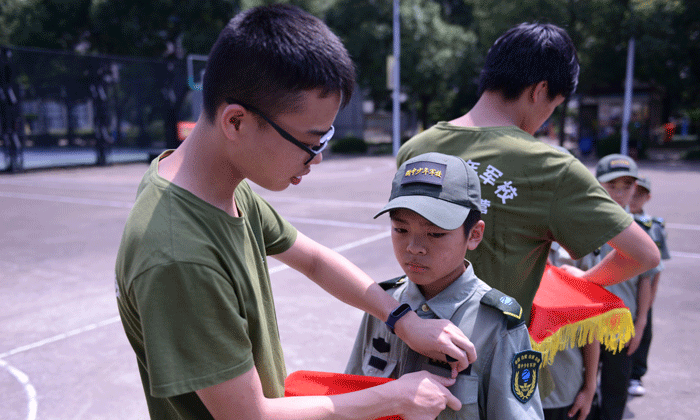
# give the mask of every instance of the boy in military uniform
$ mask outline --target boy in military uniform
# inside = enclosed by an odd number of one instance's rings
[[[478,174],[462,158],[436,153],[427,153],[408,160],[401,165],[394,178],[389,202],[376,216],[389,212],[392,226],[392,240],[395,256],[406,275],[380,284],[403,305],[385,322],[371,316],[364,316],[346,371],[351,374],[397,378],[423,369],[448,378],[452,372],[444,360],[432,360],[409,349],[393,332],[391,324],[405,313],[415,311],[422,319],[449,319],[470,338],[477,352],[477,360],[466,370],[457,375],[457,382],[448,389],[463,403],[460,411],[445,409],[437,419],[542,419],[542,411],[538,388],[541,353],[532,350],[521,307],[514,299],[491,287],[476,277],[471,263],[464,259],[465,252],[478,246],[484,235],[484,222],[480,220],[481,200]]]
[[[636,189],[630,202],[629,208],[635,220],[651,237],[659,248],[662,260],[671,259],[666,243],[667,234],[665,230],[665,224],[663,219],[650,216],[644,211],[643,207],[651,198],[651,184],[648,178],[638,178]],[[629,384],[628,393],[633,396],[643,396],[646,391],[642,384],[641,378],[647,372],[647,359],[652,337],[652,308],[658,288],[660,272],[663,268],[663,263],[660,263],[656,273],[651,279],[651,305],[649,309],[647,323],[639,347],[633,356],[632,376]]]
[[[660,268],[656,267],[648,271],[617,284],[606,286],[607,290],[619,297],[629,309],[634,319],[635,333],[625,349],[616,353],[608,351],[603,347],[600,351],[600,404],[594,418],[605,420],[621,420],[625,411],[632,366],[632,355],[638,347],[647,321],[647,315],[651,302],[651,278]],[[619,154],[612,154],[602,158],[596,165],[596,178],[616,203],[628,211],[636,187],[638,176],[638,168],[634,160],[627,156]],[[614,249],[605,243],[600,249],[584,258],[595,264],[604,259]],[[575,274],[584,272],[575,268],[569,268]]]

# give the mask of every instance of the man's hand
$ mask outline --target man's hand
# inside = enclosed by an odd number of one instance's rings
[[[449,363],[452,367],[452,378],[456,377],[457,373],[463,370],[476,361],[477,356],[475,347],[459,328],[448,320],[438,319],[425,320],[420,318],[415,312],[411,311],[397,322],[395,326],[395,332],[411,349],[428,357],[442,361],[451,361],[447,356],[455,360]]]
[[[455,382],[455,378],[445,378],[423,371],[406,374],[397,380],[386,384],[396,387],[395,393],[396,397],[405,399],[404,404],[400,404],[405,408],[399,413],[405,420],[434,420],[447,406],[458,412],[461,408],[461,403],[446,387],[453,385]]]
[[[591,411],[591,407],[592,403],[595,393],[595,389],[588,389],[584,387],[580,391],[577,395],[575,399],[574,403],[568,414],[569,417],[572,418],[578,413],[577,420],[585,420]]]
[[[585,272],[574,266],[565,264],[558,267],[561,269],[566,272],[566,273],[575,277],[580,278],[584,277],[585,273]]]

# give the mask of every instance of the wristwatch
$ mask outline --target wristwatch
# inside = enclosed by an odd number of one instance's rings
[[[391,312],[386,322],[385,323],[389,329],[392,334],[395,334],[394,327],[397,321],[402,317],[412,310],[409,304],[405,303],[400,305]]]

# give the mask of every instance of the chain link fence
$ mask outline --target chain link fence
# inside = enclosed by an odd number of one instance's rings
[[[125,57],[88,55],[28,48],[0,47],[0,170],[15,172],[33,168],[73,165],[105,165],[111,163],[146,160],[168,147],[177,147],[177,121],[193,119],[184,103],[187,97],[186,66],[184,60],[161,60]]]

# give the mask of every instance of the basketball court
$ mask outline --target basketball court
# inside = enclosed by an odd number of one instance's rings
[[[119,321],[114,294],[114,261],[125,221],[146,163],[50,170],[0,176],[0,207],[2,214],[0,258],[0,420],[65,419],[148,419],[148,415],[134,356]],[[644,380],[648,395],[631,400],[626,418],[669,420],[695,418],[700,407],[697,395],[697,379],[700,375],[697,359],[700,318],[700,290],[697,286],[697,274],[700,270],[700,248],[696,239],[700,232],[699,199],[700,173],[697,167],[659,163],[642,165],[641,172],[652,180],[655,193],[647,211],[666,218],[672,259],[666,263],[655,308],[654,338],[650,358],[650,371]],[[300,231],[349,258],[378,282],[402,273],[394,259],[389,237],[388,218],[371,219],[387,200],[395,166],[392,157],[332,158],[314,167],[301,183],[277,194],[252,186]],[[338,302],[302,276],[270,258],[271,273],[280,330],[288,373],[301,369],[343,372],[362,312]]]

